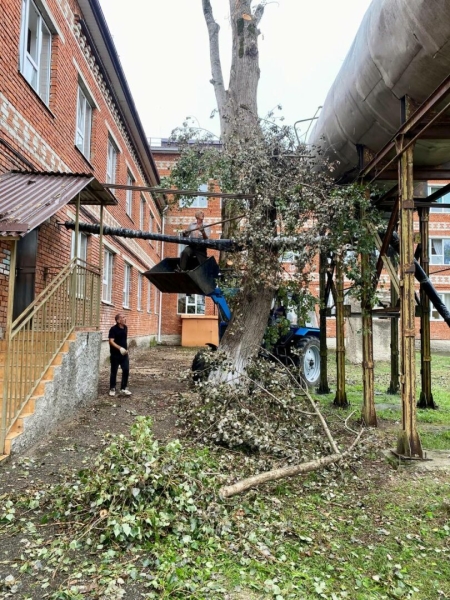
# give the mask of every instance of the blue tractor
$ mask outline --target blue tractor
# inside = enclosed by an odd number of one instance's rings
[[[183,272],[178,271],[179,259],[175,258],[166,258],[144,274],[163,293],[199,294],[211,298],[217,307],[219,315],[219,339],[221,338],[231,318],[231,312],[224,294],[221,288],[217,286],[220,276],[219,267],[214,257],[210,257],[201,265],[192,265],[193,269]],[[262,355],[295,368],[302,379],[310,388],[318,385],[320,377],[320,353],[319,340],[320,330],[314,327],[291,325],[288,331],[282,334],[273,345],[269,351],[262,350]],[[205,361],[201,350],[194,359],[192,367],[194,379],[198,380],[204,371]],[[207,345],[213,350],[218,349],[211,344]]]

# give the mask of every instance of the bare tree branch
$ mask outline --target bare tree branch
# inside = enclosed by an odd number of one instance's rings
[[[226,102],[226,93],[223,78],[219,47],[219,35],[220,27],[215,20],[213,14],[210,0],[202,0],[202,4],[203,12],[208,30],[210,50],[210,58],[212,74],[212,79],[211,83],[213,84],[219,111],[221,115]]]
[[[355,440],[345,452],[337,454],[332,454],[313,461],[287,467],[276,469],[247,478],[229,486],[222,487],[219,492],[223,498],[227,498],[245,491],[249,489],[270,481],[273,481],[306,473],[317,470],[326,466],[339,462],[351,452],[358,443],[365,428],[362,428]]]
[[[261,20],[264,13],[265,5],[265,3],[261,3],[259,4],[258,4],[254,12],[253,16],[255,21],[255,25],[258,26]]]

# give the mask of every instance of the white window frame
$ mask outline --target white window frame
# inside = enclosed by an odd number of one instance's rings
[[[137,293],[137,311],[142,311],[142,293],[143,281],[143,277],[142,273],[138,272]]]
[[[429,253],[430,265],[441,265],[450,264],[450,238],[442,237],[438,237],[432,236],[430,239]],[[441,243],[441,253],[437,254],[436,251],[439,242]],[[449,261],[445,262],[445,253],[447,247],[448,249],[448,260]],[[435,251],[433,254],[433,248]]]
[[[204,196],[198,196],[191,198],[181,197],[179,201],[179,205],[181,208],[185,208],[208,209],[208,197]],[[208,192],[208,184],[202,184],[197,187],[198,191]]]
[[[151,283],[148,279],[147,284],[147,313],[151,313]]]
[[[140,197],[140,213],[139,224],[140,230],[144,231],[145,224],[145,220],[146,202],[145,198],[142,194]]]
[[[204,315],[206,309],[205,296],[196,294],[178,294],[177,310],[177,314],[189,314]]]
[[[111,304],[112,302],[112,285],[113,277],[114,257],[114,253],[107,249],[104,249],[103,265],[102,284],[102,301]]]
[[[80,259],[81,263],[87,263],[87,253],[88,239],[88,235],[82,232],[79,232],[78,237],[78,250],[77,254],[78,254],[77,258]],[[76,238],[75,233],[73,230],[71,238],[71,259],[75,258],[75,240]]]
[[[124,274],[123,297],[123,308],[130,308],[131,283],[132,273],[132,266],[125,262],[124,265]]]
[[[116,172],[117,166],[118,148],[110,137],[108,137],[107,155],[106,178],[106,182],[111,184],[116,182]]]
[[[22,14],[20,48],[20,72],[46,105],[49,106],[50,94],[50,86],[52,43],[52,32],[49,28],[41,12],[32,0],[22,0]],[[30,10],[35,11],[36,17],[35,28],[33,32],[30,28]]]
[[[430,209],[430,213],[450,213],[450,208],[446,208],[432,207]],[[450,192],[449,192],[435,202],[438,202],[436,203],[450,204]],[[430,195],[436,191],[445,186],[441,185],[428,185],[428,194]]]
[[[88,161],[90,158],[91,135],[92,125],[93,104],[80,85],[78,88],[77,109],[76,135],[75,144],[76,146]]]
[[[448,291],[441,291],[437,292],[438,295],[444,303],[449,311],[450,311],[450,292]],[[439,314],[430,301],[430,320],[433,321],[443,321],[443,317]]]
[[[133,190],[126,189],[126,199],[125,210],[127,215],[131,218],[132,218],[133,208]],[[127,172],[127,184],[128,186],[132,186],[135,184],[135,180],[133,176],[129,170]]]

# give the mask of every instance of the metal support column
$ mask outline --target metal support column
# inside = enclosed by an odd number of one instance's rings
[[[370,299],[370,293],[368,289],[368,282],[370,274],[370,258],[368,254],[361,254],[361,260],[362,278],[365,283],[361,301],[362,321],[363,380],[363,388],[364,392],[361,416],[366,426],[377,427],[377,420],[375,406],[374,375],[373,332],[372,305]],[[362,215],[362,222],[364,222],[364,215]]]
[[[104,206],[103,203],[100,207],[100,224],[99,247],[99,275],[100,273],[99,282],[98,298],[97,309],[97,321],[96,325],[98,329],[100,326],[101,309],[101,305],[103,285],[103,237],[104,215]]]
[[[7,427],[7,420],[10,413],[8,404],[9,390],[9,375],[11,360],[11,339],[13,316],[13,312],[16,272],[17,240],[12,240],[11,244],[10,267],[8,285],[8,300],[5,338],[6,342],[6,356],[3,377],[3,388],[1,414],[0,441],[0,455],[4,454],[4,449]]]
[[[400,296],[401,318],[401,391],[403,413],[402,418],[402,430],[399,435],[397,446],[397,451],[400,455],[424,457],[417,427],[416,402],[415,328],[415,297],[414,234],[414,225],[413,221],[414,211],[413,182],[413,154],[414,144],[410,144],[408,148],[403,151],[399,160],[400,218]],[[409,140],[401,137],[398,150],[402,150]]]
[[[334,401],[334,406],[344,407],[348,407],[345,382],[345,339],[344,330],[345,326],[344,315],[344,275],[342,265],[343,256],[338,256],[336,260],[336,290],[337,294],[336,301],[336,352],[337,374],[337,384],[336,395]]]
[[[326,394],[330,393],[330,389],[328,385],[327,362],[328,355],[327,346],[327,308],[326,285],[327,257],[325,252],[320,252],[320,259],[319,282],[319,295],[321,303],[319,312],[320,324],[320,382],[317,391],[318,394]]]
[[[421,284],[420,290],[421,320],[421,390],[418,407],[423,408],[438,408],[434,402],[431,387],[431,355],[430,332],[430,301]],[[420,263],[427,276],[429,275],[429,208],[419,208],[421,247]]]
[[[390,325],[391,335],[390,351],[391,359],[391,371],[390,384],[387,393],[393,395],[398,394],[400,389],[399,376],[400,367],[399,366],[399,322],[397,317],[391,317],[391,327]],[[391,307],[396,307],[399,299],[399,295],[396,287],[391,280],[390,291]],[[396,257],[392,257],[391,261],[394,267],[398,267],[398,262]]]

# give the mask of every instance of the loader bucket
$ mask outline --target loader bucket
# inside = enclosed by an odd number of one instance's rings
[[[189,271],[183,272],[177,272],[176,270],[179,265],[179,258],[166,258],[144,274],[162,293],[178,293],[207,295],[212,293],[216,287],[216,283],[219,273],[219,267],[214,257],[209,257],[204,263]]]

